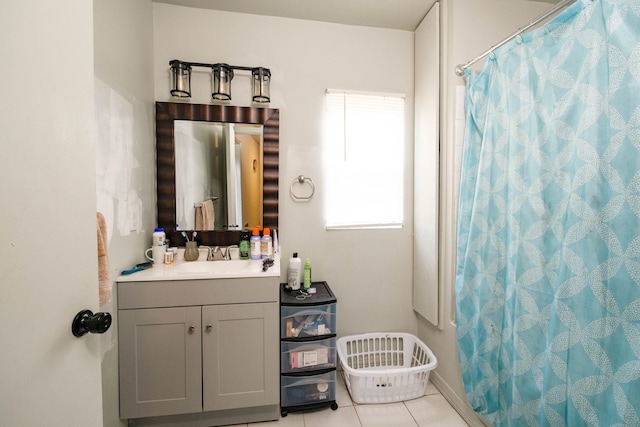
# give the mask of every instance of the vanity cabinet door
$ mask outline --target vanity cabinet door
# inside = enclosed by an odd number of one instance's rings
[[[201,306],[151,309],[119,310],[118,316],[119,326],[120,416],[123,419],[198,412],[202,412],[201,327]]]
[[[206,306],[202,307],[203,343],[203,407],[204,411],[273,405],[279,403],[279,306],[277,302],[265,303]]]

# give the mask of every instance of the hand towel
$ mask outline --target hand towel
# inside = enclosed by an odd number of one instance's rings
[[[195,207],[195,226],[194,230],[203,230],[203,213],[201,205]]]
[[[202,203],[203,222],[203,226],[202,230],[214,230],[215,223],[214,216],[214,206],[212,200],[207,200]]]
[[[97,212],[97,244],[98,262],[99,284],[99,301],[100,305],[103,305],[109,301],[111,296],[112,286],[109,270],[109,264],[107,246],[107,230],[105,218],[100,212]]]

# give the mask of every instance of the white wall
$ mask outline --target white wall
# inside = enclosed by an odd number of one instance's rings
[[[97,199],[97,210],[103,213],[107,222],[111,278],[113,282],[121,271],[145,260],[143,252],[151,243],[151,235],[156,224],[154,104],[152,76],[153,72],[153,36],[151,0],[94,0],[94,25],[95,103],[97,148],[95,168]],[[103,426],[108,427],[127,425],[119,419],[117,323],[117,308],[115,302],[115,285],[112,299],[100,309],[113,313],[114,322],[110,330],[101,336],[102,352]]]
[[[402,331],[417,333],[417,322],[412,310],[412,222],[413,62],[413,32],[352,26],[197,9],[154,3],[155,95],[157,101],[169,101],[169,61],[173,59],[211,63],[222,62],[244,66],[264,66],[272,70],[271,107],[280,109],[280,157],[279,240],[283,248],[283,274],[293,250],[311,259],[314,280],[326,280],[338,297],[338,335],[347,335],[371,331]],[[321,161],[323,141],[324,93],[327,88],[406,94],[406,124],[405,227],[398,230],[329,231],[324,230],[324,172]],[[288,193],[290,183],[300,174],[313,178],[316,186],[315,197],[308,203],[294,203]],[[192,78],[193,103],[210,103],[210,78],[206,71]],[[232,83],[232,104],[250,105],[249,79],[237,73]],[[380,204],[385,203],[384,194],[380,194]]]
[[[443,49],[441,61],[441,132],[440,243],[440,290],[444,293],[440,309],[444,311],[443,331],[423,319],[419,321],[419,336],[434,351],[439,363],[431,378],[446,396],[460,411],[464,411],[468,420],[474,417],[468,406],[461,380],[460,368],[457,357],[456,333],[454,324],[455,314],[453,293],[455,284],[456,214],[461,146],[461,135],[456,133],[456,119],[459,115],[461,106],[456,104],[456,94],[465,84],[464,78],[454,75],[455,65],[466,63],[528,23],[551,7],[548,3],[525,1],[483,0],[441,0]],[[472,68],[479,70],[482,65],[482,60]]]

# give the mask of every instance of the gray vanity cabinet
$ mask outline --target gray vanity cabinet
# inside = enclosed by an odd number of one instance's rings
[[[171,308],[119,310],[120,394],[120,410],[121,418],[134,418],[198,412],[202,410],[201,327],[201,307],[177,307]]]
[[[203,327],[203,411],[210,411],[237,408],[262,406],[279,402],[277,396],[279,389],[278,377],[268,370],[279,366],[278,321],[279,304],[274,302],[257,304],[240,304],[202,307]]]
[[[178,426],[183,420],[190,422],[201,420],[204,425],[215,425],[218,420],[222,423],[239,423],[277,419],[279,399],[279,336],[278,323],[279,313],[278,278],[131,282],[118,283],[118,312],[120,391],[120,417],[136,425],[153,425],[152,421],[158,419]]]

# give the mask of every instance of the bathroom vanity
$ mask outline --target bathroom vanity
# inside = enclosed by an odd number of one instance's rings
[[[176,264],[156,267],[117,278],[120,403],[120,419],[127,419],[130,426],[203,427],[274,420],[279,418],[279,259],[264,273],[261,260],[203,261],[186,262],[180,253]],[[257,203],[256,212],[249,216],[262,227],[278,229],[278,197],[279,113],[278,109],[164,102],[156,102],[156,150],[157,222],[173,244],[184,241],[183,233],[191,224],[178,225],[179,211],[189,218],[199,201],[216,200],[216,212],[223,216],[213,230],[197,229],[197,242],[211,247],[237,245],[240,238],[239,215],[229,213],[247,191],[224,193],[231,187],[225,182],[217,188],[209,188],[195,200],[182,201],[176,190],[176,174],[186,174],[176,164],[176,159],[185,157],[175,137],[188,122],[207,122],[222,126],[241,124],[261,133],[253,139],[261,144],[254,151],[251,172],[261,178],[253,182]],[[221,169],[214,181],[229,179],[234,183],[238,176]],[[189,160],[187,167],[197,169],[199,165]],[[199,188],[199,182],[187,185]]]
[[[213,426],[279,419],[279,262],[263,273],[261,261],[238,261],[185,262],[153,268],[117,278],[120,402],[120,417],[135,426]]]

